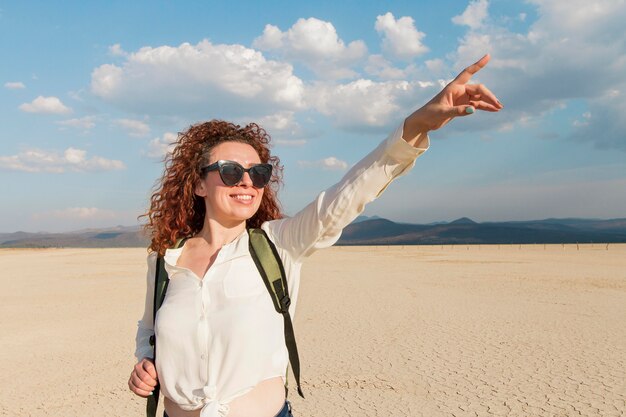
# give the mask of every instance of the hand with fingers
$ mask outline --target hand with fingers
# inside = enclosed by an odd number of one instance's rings
[[[129,379],[128,383],[130,390],[137,395],[145,398],[150,396],[157,384],[158,377],[153,360],[148,358],[144,358],[134,366],[133,370]]]
[[[456,117],[471,115],[477,110],[496,112],[504,108],[494,94],[485,86],[481,84],[468,84],[472,76],[485,66],[491,57],[487,54],[474,64],[466,68],[451,82],[425,105],[413,113],[405,120],[403,137],[412,138],[421,133],[425,133],[431,130],[437,130]]]

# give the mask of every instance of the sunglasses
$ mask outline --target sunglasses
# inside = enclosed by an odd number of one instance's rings
[[[239,184],[243,178],[244,173],[247,171],[255,188],[263,188],[268,184],[271,178],[272,170],[272,165],[267,163],[254,165],[248,168],[245,168],[240,164],[234,161],[220,160],[216,162],[200,169],[201,176],[208,172],[218,170],[223,183],[227,186],[233,186]]]

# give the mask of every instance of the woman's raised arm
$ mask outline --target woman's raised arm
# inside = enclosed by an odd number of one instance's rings
[[[348,172],[338,183],[319,194],[315,200],[293,217],[269,222],[263,226],[274,241],[297,261],[309,255],[318,249],[330,246],[338,240],[342,230],[363,211],[366,204],[377,198],[394,179],[404,174],[413,167],[416,158],[428,149],[430,142],[427,132],[441,128],[455,117],[471,115],[476,110],[496,112],[503,107],[493,94],[482,84],[467,84],[473,75],[488,63],[490,55],[486,55],[478,61],[465,69],[439,93],[426,104],[406,118],[396,130],[374,150],[351,168]]]

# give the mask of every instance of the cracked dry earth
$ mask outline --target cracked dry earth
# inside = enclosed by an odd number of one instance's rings
[[[360,416],[621,416],[626,414],[626,245],[592,245],[530,245],[363,247],[339,247],[317,252],[305,263],[295,324],[301,360],[305,401],[290,391],[295,417]],[[0,304],[0,416],[142,416],[145,404],[128,391],[126,382],[132,366],[136,320],[142,314],[145,279],[145,249],[69,249],[61,250],[0,250],[1,281]]]
[[[307,400],[294,399],[294,409],[304,416],[346,415],[357,416],[623,416],[626,408],[626,246],[591,246],[559,245],[481,246],[378,247],[374,248],[342,247],[318,253],[306,264],[299,308],[298,335],[304,341],[302,351]]]

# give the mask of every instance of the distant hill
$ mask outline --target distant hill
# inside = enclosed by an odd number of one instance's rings
[[[494,244],[549,243],[591,243],[595,242],[616,243],[626,243],[626,219],[597,220],[589,219],[551,219],[528,221],[494,222],[478,223],[468,218],[464,217],[448,223],[434,223],[425,225],[403,224],[393,222],[385,219],[367,220],[351,224],[345,228],[337,245],[405,245],[428,244]]]
[[[369,217],[361,216],[345,228],[337,245],[408,245],[431,244],[518,244],[541,243],[626,243],[626,218],[605,220],[569,218],[565,219],[550,219],[526,221],[487,222],[479,223],[465,217],[449,222],[441,222],[426,224],[413,224],[397,223],[377,216]],[[138,226],[128,227],[118,226],[104,229],[88,229],[65,233],[30,233],[24,232],[0,233],[0,248],[19,247],[41,248],[48,247],[84,247],[88,248],[111,247],[147,247],[149,240]]]
[[[477,223],[469,218],[465,217],[463,217],[448,223],[451,224],[477,224]]]
[[[115,247],[147,247],[149,241],[139,226],[126,227],[122,226],[100,229],[87,229],[73,232],[63,233],[28,233],[24,232],[6,233],[0,233],[0,248],[5,247],[40,248],[51,247],[79,247],[92,248]]]
[[[383,219],[381,217],[377,216],[368,216],[360,215],[362,216],[358,216],[352,223],[357,223],[369,220]]]

